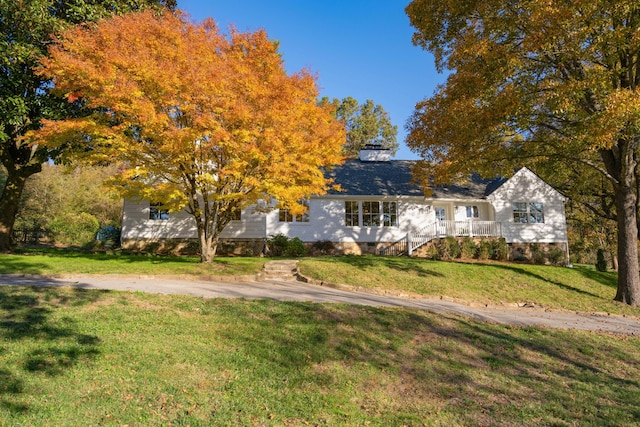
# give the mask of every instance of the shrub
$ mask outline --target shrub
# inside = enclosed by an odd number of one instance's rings
[[[298,257],[306,255],[307,251],[306,247],[302,241],[298,237],[294,237],[288,241],[285,256]]]
[[[307,250],[303,242],[297,237],[290,239],[284,234],[272,235],[268,242],[271,256],[286,256],[297,257],[306,255]]]
[[[154,254],[159,254],[160,252],[161,246],[160,242],[154,241],[150,241],[152,242],[146,242],[143,246],[142,251]]]
[[[509,248],[504,238],[499,238],[501,239],[494,240],[492,244],[492,254],[491,258],[495,260],[502,261],[507,261],[508,258]]]
[[[604,272],[608,271],[607,270],[607,262],[605,257],[604,250],[600,248],[600,249],[597,250],[596,258],[596,262],[595,266],[597,271]]]
[[[429,259],[435,260],[439,260],[440,258],[438,249],[434,243],[429,246],[426,252],[426,257]]]
[[[549,262],[554,265],[558,265],[562,263],[564,261],[565,257],[564,250],[563,252],[560,248],[554,247],[549,250],[546,255]]]
[[[120,229],[116,227],[112,226],[105,226],[100,228],[96,234],[96,240],[101,242],[105,248],[111,248],[118,247],[120,243]]]
[[[335,247],[334,243],[328,240],[324,240],[320,241],[317,241],[312,244],[312,248],[313,252],[318,254],[325,255],[331,254],[335,249]]]
[[[82,245],[95,239],[96,233],[99,228],[99,223],[96,217],[84,212],[79,213],[69,213],[56,217],[49,225],[55,241],[68,244]]]
[[[286,235],[282,234],[278,234],[276,235],[272,235],[268,241],[269,252],[271,256],[284,256],[286,251],[289,239]]]
[[[477,254],[478,259],[483,260],[487,260],[491,258],[492,256],[493,250],[493,246],[491,242],[492,241],[482,240],[479,245],[478,249]]]
[[[478,248],[476,244],[471,237],[465,237],[462,241],[460,245],[461,253],[461,257],[466,259],[470,259],[475,258]]]
[[[457,241],[454,237],[447,237],[440,240],[437,244],[438,253],[439,259],[446,260],[451,260],[460,257],[461,253],[460,247]]]
[[[546,256],[545,252],[540,248],[538,244],[534,243],[531,243],[530,246],[532,257],[532,262],[536,264],[545,264],[547,259]]]

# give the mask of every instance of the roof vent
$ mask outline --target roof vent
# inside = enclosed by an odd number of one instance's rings
[[[382,145],[376,144],[366,144],[359,152],[359,160],[365,162],[389,162],[391,159],[391,150],[382,148]]]

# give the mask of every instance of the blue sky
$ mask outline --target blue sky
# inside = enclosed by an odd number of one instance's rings
[[[340,99],[351,96],[362,103],[369,98],[382,106],[389,114],[393,123],[398,126],[398,141],[400,145],[396,159],[414,159],[418,158],[404,145],[406,120],[412,113],[417,102],[432,95],[437,84],[444,82],[446,76],[436,73],[432,55],[410,43],[413,30],[404,11],[409,0],[178,0],[178,6],[198,21],[211,16],[224,30],[231,24],[241,31],[265,29],[270,38],[280,41],[280,48],[288,73],[306,68],[317,74],[320,95]]]

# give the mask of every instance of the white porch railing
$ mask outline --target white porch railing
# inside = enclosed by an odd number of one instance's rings
[[[380,249],[380,255],[400,255],[407,254],[411,256],[414,250],[434,239],[448,237],[502,237],[501,223],[494,221],[480,221],[476,220],[456,221],[441,221],[439,220],[428,225],[422,229],[415,233],[409,233],[401,239],[386,247]]]

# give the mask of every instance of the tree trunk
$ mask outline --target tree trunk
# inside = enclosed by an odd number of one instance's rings
[[[620,185],[617,189],[616,194],[616,201],[618,232],[618,285],[615,300],[634,306],[640,305],[640,277],[638,261],[638,249],[637,240],[638,230],[636,218],[636,197],[635,188],[624,185]]]
[[[208,225],[202,223],[204,218],[200,217],[196,218],[198,233],[200,244],[200,249],[201,253],[200,257],[202,263],[211,263],[215,257],[217,250],[218,239],[218,235],[213,236],[211,232],[208,233],[205,231],[211,228],[206,226]]]
[[[12,246],[12,235],[16,217],[19,207],[20,200],[28,177],[40,171],[41,168],[39,164],[38,167],[29,167],[16,169],[11,167],[7,168],[7,179],[0,197],[0,252],[9,252]]]
[[[618,276],[617,291],[614,299],[633,306],[640,306],[640,276],[638,260],[638,234],[637,211],[638,207],[636,173],[637,161],[635,157],[636,144],[631,144],[628,140],[620,139],[616,147],[609,150],[604,150],[600,152],[605,166],[610,175],[614,178],[613,184],[615,195],[615,200],[617,223],[617,248]]]
[[[211,243],[201,247],[201,262],[204,263],[212,263],[213,259],[214,259],[217,251],[217,244],[215,244]]]

